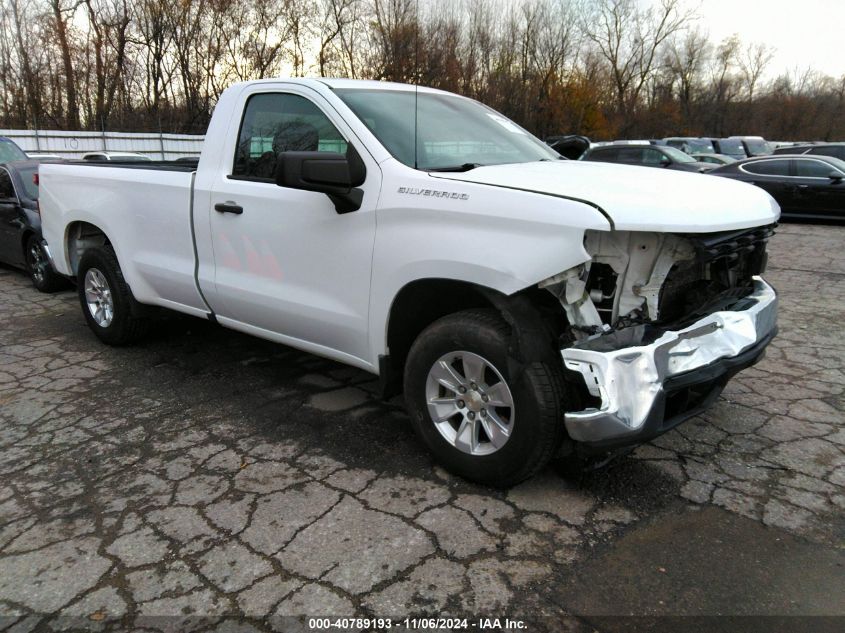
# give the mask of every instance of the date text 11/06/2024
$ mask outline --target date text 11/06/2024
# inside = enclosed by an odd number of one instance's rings
[[[526,630],[526,625],[522,620],[505,618],[480,618],[473,620],[465,618],[407,618],[399,620],[393,620],[389,618],[310,618],[308,624],[309,630],[358,630],[363,629],[377,631],[389,630],[395,626],[416,630],[512,630]]]

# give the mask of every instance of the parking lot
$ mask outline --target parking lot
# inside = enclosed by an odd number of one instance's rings
[[[845,615],[845,413],[845,226],[783,224],[771,245],[768,278],[781,294],[780,333],[761,364],[738,375],[712,410],[597,472],[576,473],[560,464],[510,491],[491,490],[455,479],[434,465],[412,433],[399,400],[380,402],[372,375],[179,315],[170,317],[140,346],[118,349],[102,346],[85,325],[74,292],[39,295],[20,271],[0,269],[0,631],[51,628],[290,630],[295,615],[393,617],[440,615],[523,619],[534,630],[614,630],[621,615]]]

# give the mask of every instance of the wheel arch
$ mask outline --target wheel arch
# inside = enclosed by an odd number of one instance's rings
[[[407,355],[415,339],[428,325],[448,314],[471,308],[493,307],[489,294],[494,291],[470,282],[441,278],[424,278],[409,282],[398,291],[390,305],[385,332],[384,348],[386,353],[379,358],[380,374],[384,395],[388,396],[402,392],[402,374]]]
[[[20,240],[21,254],[21,260],[26,266],[27,260],[27,244],[30,237],[36,234],[36,231],[30,227],[28,227],[23,230]]]
[[[454,313],[473,308],[489,308],[500,314],[511,328],[511,339],[508,353],[511,371],[518,373],[521,367],[532,360],[561,363],[556,343],[566,328],[566,316],[552,295],[535,287],[529,287],[508,296],[497,290],[470,282],[439,278],[426,278],[412,281],[399,290],[390,306],[385,334],[385,354],[379,357],[379,370],[383,393],[387,397],[403,392],[402,377],[405,363],[412,344],[423,330],[438,319]]]
[[[68,267],[72,277],[77,275],[79,263],[86,249],[93,247],[103,247],[112,243],[105,231],[95,224],[85,221],[77,220],[68,224],[65,233],[65,249]]]

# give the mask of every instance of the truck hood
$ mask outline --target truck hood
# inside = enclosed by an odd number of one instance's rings
[[[704,233],[755,227],[773,223],[779,218],[780,210],[773,198],[760,188],[726,178],[696,173],[687,173],[650,167],[626,166],[603,162],[557,161],[485,166],[461,173],[447,172],[431,172],[432,177],[528,191],[585,202],[600,209],[609,218],[615,230]]]

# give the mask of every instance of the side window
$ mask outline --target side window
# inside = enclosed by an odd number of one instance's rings
[[[614,147],[614,149],[602,149],[596,150],[590,153],[587,160],[600,161],[612,161],[616,160],[617,156],[617,151]]]
[[[658,150],[650,149],[643,149],[643,164],[651,166],[659,165],[664,158],[664,154]]]
[[[795,159],[795,163],[797,168],[797,176],[808,178],[828,178],[831,172],[837,171],[833,166],[820,160],[802,159]]]
[[[633,164],[643,164],[643,150],[640,148],[628,148],[619,148],[618,153],[619,161],[621,162]]]
[[[743,165],[742,169],[748,173],[761,175],[784,176],[789,176],[789,160],[767,160]]]
[[[16,198],[14,187],[9,174],[5,169],[0,169],[0,199],[12,199]]]
[[[15,143],[8,139],[2,139],[0,142],[0,162],[26,160],[27,156]]]
[[[273,180],[275,174],[278,155],[287,151],[320,151],[346,154],[347,142],[323,112],[309,100],[298,95],[283,93],[264,93],[251,96],[247,102],[237,144],[232,175],[237,177]]]
[[[821,155],[834,157],[842,159],[845,155],[845,146],[821,146],[812,148],[806,153],[809,154]]]

